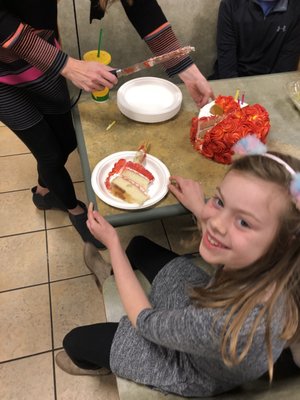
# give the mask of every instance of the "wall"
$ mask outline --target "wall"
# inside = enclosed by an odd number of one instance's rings
[[[80,45],[82,54],[86,51],[97,48],[99,29],[103,28],[102,43],[102,48],[110,52],[112,56],[112,65],[116,67],[124,67],[147,58],[152,55],[148,48],[138,35],[128,20],[120,2],[114,3],[108,10],[105,16],[101,21],[95,20],[90,25],[89,20],[90,0],[74,0],[77,13]],[[211,73],[216,54],[215,43],[217,14],[220,0],[157,0],[160,4],[177,35],[183,45],[190,45],[196,47],[196,52],[192,54],[194,60],[205,77]],[[59,0],[59,24],[64,50],[71,55],[78,58],[78,54],[73,6],[73,0]],[[168,78],[161,67],[157,66],[148,71],[139,73],[135,77],[148,75]],[[127,79],[122,78],[122,84]],[[172,80],[176,82],[176,78]]]

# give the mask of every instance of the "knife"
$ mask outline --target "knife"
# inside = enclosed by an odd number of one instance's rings
[[[137,63],[131,66],[125,68],[119,69],[110,70],[109,72],[113,73],[117,78],[135,73],[143,69],[147,69],[153,67],[154,65],[162,63],[174,58],[178,58],[185,55],[189,54],[191,51],[195,51],[195,48],[191,46],[186,46],[167,53],[154,57],[148,59],[142,62]]]

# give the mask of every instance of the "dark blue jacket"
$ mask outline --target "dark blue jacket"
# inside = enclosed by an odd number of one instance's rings
[[[217,61],[215,65],[215,74],[212,78],[225,78],[283,72],[296,70],[299,61],[300,49],[300,0],[280,0],[268,14],[265,16],[258,0],[222,0],[219,10],[217,40]]]

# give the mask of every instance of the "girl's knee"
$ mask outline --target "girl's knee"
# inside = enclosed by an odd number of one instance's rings
[[[150,240],[141,235],[140,235],[133,237],[129,243],[128,247],[126,248],[128,249],[132,247],[136,247],[135,248],[138,246],[139,247],[144,244],[144,243],[149,241]]]
[[[68,333],[66,334],[63,340],[63,345],[64,349],[68,352],[69,349],[74,347],[80,340],[80,328],[82,327],[77,327],[73,329]]]

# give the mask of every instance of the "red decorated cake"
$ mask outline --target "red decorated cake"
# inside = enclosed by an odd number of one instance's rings
[[[109,173],[106,179],[105,184],[108,190],[115,196],[129,203],[135,203],[142,205],[145,201],[149,199],[148,191],[149,185],[153,182],[154,178],[151,172],[146,169],[142,164],[146,156],[146,153],[143,146],[142,146],[137,153],[133,161],[122,159],[118,160],[114,165],[113,169]]]
[[[213,115],[206,117],[197,117],[193,118],[190,133],[190,139],[195,149],[201,154],[208,158],[220,163],[227,164],[231,163],[233,154],[232,147],[238,140],[252,133],[265,144],[270,127],[269,115],[265,108],[258,104],[248,105],[243,107],[231,96],[223,96],[219,95],[216,99],[210,111]]]

